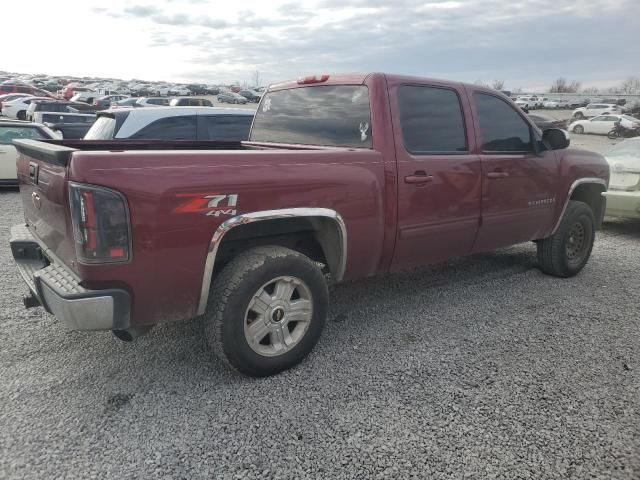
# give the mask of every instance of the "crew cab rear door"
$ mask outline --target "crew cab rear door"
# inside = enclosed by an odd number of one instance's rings
[[[554,217],[557,186],[560,177],[557,157],[554,152],[537,146],[534,128],[521,111],[497,93],[470,88],[469,95],[474,112],[476,139],[482,167],[482,222],[473,251],[480,252],[541,238],[548,230]]]
[[[468,133],[473,131],[468,104],[462,88],[430,81],[405,83],[401,79],[389,80],[389,93],[392,110],[398,174],[398,226],[395,252],[391,269],[398,270],[470,253],[478,229],[480,214],[480,160],[473,152],[475,139]]]

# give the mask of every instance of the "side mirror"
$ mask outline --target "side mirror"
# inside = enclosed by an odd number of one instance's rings
[[[567,148],[570,144],[570,140],[568,132],[564,130],[555,128],[551,128],[543,131],[542,140],[545,143],[553,150],[557,150]]]

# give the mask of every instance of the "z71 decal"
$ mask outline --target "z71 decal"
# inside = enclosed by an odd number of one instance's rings
[[[210,216],[231,216],[236,215],[236,209],[238,198],[238,194],[179,194],[175,196],[183,200],[181,204],[172,211],[175,213],[201,213]]]

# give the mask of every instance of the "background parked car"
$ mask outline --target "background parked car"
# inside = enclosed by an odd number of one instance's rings
[[[142,97],[137,99],[136,104],[137,107],[152,107],[169,106],[170,99],[165,97]]]
[[[30,97],[34,96],[30,94],[18,93],[14,93],[10,94],[6,94],[0,95],[0,110],[3,102],[9,102],[18,98]]]
[[[0,185],[4,186],[11,185],[17,185],[16,162],[17,152],[12,143],[13,139],[48,139],[59,138],[56,134],[46,126],[33,123],[13,121],[0,121]]]
[[[582,107],[575,109],[571,116],[576,118],[574,119],[579,119],[595,117],[605,114],[610,113],[614,114],[618,113],[622,113],[621,109],[618,105],[614,104],[596,103],[589,103],[586,107]]]
[[[213,107],[213,103],[209,100],[205,98],[187,97],[180,97],[176,98],[172,98],[169,104],[171,106],[198,106]]]
[[[2,102],[2,115],[11,118],[21,120],[25,120],[27,111],[31,102],[38,100],[46,100],[50,97],[22,97],[13,100],[9,102]]]
[[[202,84],[188,84],[186,87],[190,92],[193,95],[204,95],[208,94],[207,91],[208,89],[206,85]]]
[[[64,88],[63,87],[62,94],[63,98],[69,100],[76,95],[80,93],[92,92],[92,90],[88,88],[80,86],[71,86],[69,85]],[[93,96],[95,97],[95,93]]]
[[[607,198],[606,209],[606,215],[616,217],[640,219],[640,137],[625,140],[609,149],[604,155],[610,166],[610,181],[608,191],[604,194]]]
[[[174,86],[169,89],[169,95],[182,96],[187,96],[191,94],[191,92],[188,88],[180,86]]]
[[[257,93],[250,90],[241,90],[238,94],[244,97],[251,103],[259,103],[262,97],[258,94]]]
[[[218,102],[222,103],[241,104],[245,104],[249,101],[245,97],[235,92],[228,91],[220,93],[217,97]]]
[[[66,113],[38,112],[33,116],[38,120],[55,132],[59,134],[61,138],[72,139],[82,139],[92,126],[96,119],[96,115],[94,114]]]
[[[26,114],[26,120],[31,122],[36,121],[34,118],[34,112],[68,112],[69,110],[68,106],[73,104],[69,101],[63,100],[47,99],[49,100],[35,100],[30,103],[27,109]]]
[[[95,107],[100,108],[109,108],[113,102],[115,102],[129,98],[129,95],[120,95],[113,94],[107,95],[95,99],[93,103]]]
[[[113,102],[111,103],[109,108],[113,109],[114,108],[134,108],[139,106],[141,106],[137,104],[139,98],[135,97],[130,97],[122,100]]]
[[[20,93],[29,94],[34,96],[38,96],[52,98],[53,96],[50,92],[31,86],[26,85],[8,84],[2,84],[0,87],[0,94]]]
[[[247,109],[210,107],[161,107],[150,109],[118,109],[99,112],[97,120],[85,137],[85,140],[132,139],[177,140],[205,140],[238,141],[247,139],[255,111]]]
[[[92,104],[97,97],[98,97],[98,93],[94,91],[89,91],[75,92],[74,90],[74,95],[70,99],[70,101],[77,102],[84,102],[90,104]]]
[[[605,114],[589,119],[585,119],[572,122],[569,128],[570,131],[578,134],[589,133],[607,135],[614,127],[615,122],[620,121],[621,125],[627,128],[640,128],[640,120],[628,115]]]
[[[543,113],[536,113],[534,114],[528,114],[528,116],[534,123],[537,126],[542,130],[550,128],[554,128],[567,129],[567,120],[560,120],[552,117]]]

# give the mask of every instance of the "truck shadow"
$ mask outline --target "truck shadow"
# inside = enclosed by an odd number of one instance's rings
[[[618,236],[622,236],[640,238],[640,220],[634,219],[622,219],[606,217],[603,224],[603,231],[607,233],[612,233]]]

